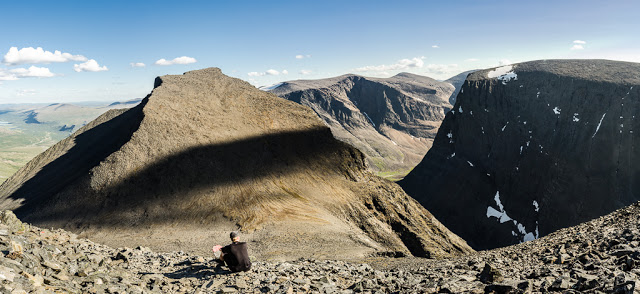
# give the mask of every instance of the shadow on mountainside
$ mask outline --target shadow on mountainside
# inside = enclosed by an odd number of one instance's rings
[[[48,196],[54,195],[83,175],[88,174],[90,170],[111,154],[121,148],[125,143],[129,141],[132,135],[138,128],[144,116],[142,110],[147,100],[144,100],[141,104],[126,111],[121,114],[78,135],[75,139],[75,145],[67,152],[42,168],[36,175],[25,182],[13,193],[9,197],[17,200],[24,199],[23,207],[15,211],[18,215],[24,215],[24,211],[47,200]]]
[[[191,221],[215,220],[223,215],[227,218],[260,218],[264,210],[273,213],[272,204],[283,202],[277,208],[285,214],[304,199],[288,186],[284,177],[293,174],[312,173],[317,177],[340,174],[348,179],[354,179],[350,172],[363,169],[363,155],[354,148],[333,138],[329,129],[324,127],[300,131],[291,131],[253,137],[227,143],[191,147],[148,164],[140,170],[112,185],[104,187],[93,187],[90,183],[90,170],[127,142],[141,122],[137,107],[74,138],[76,145],[65,154],[49,164],[10,196],[15,199],[24,198],[23,205],[14,211],[19,217],[36,224],[55,223],[80,227],[89,224],[97,226],[129,227],[141,224],[145,225]],[[266,184],[260,179],[270,177],[271,183]]]

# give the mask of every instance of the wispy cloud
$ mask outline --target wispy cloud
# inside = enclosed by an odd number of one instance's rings
[[[100,66],[96,60],[92,59],[80,64],[74,64],[74,71],[79,72],[93,72],[108,71],[108,68],[105,66]]]
[[[312,71],[310,70],[303,70],[305,69],[301,70],[298,72],[302,75],[307,75],[312,73]]]
[[[57,50],[53,52],[47,51],[40,47],[35,48],[29,47],[19,49],[16,47],[11,47],[8,52],[4,55],[3,62],[10,65],[29,64],[55,63],[75,61],[85,61],[88,59],[81,55],[75,55],[68,53],[63,53]]]
[[[261,76],[266,76],[270,75],[272,76],[276,76],[281,74],[285,75],[289,74],[287,70],[278,71],[274,69],[270,69],[264,72],[250,72],[249,71],[248,76],[256,77]]]
[[[29,96],[33,95],[37,93],[37,91],[33,89],[25,89],[17,91],[17,96]]]
[[[155,62],[156,65],[164,65],[162,66],[170,65],[174,65],[178,64],[182,65],[196,63],[197,61],[195,58],[184,56],[180,57],[177,57],[172,60],[160,59]]]
[[[430,75],[434,75],[438,76],[449,75],[454,74],[459,72],[458,65],[456,64],[429,64],[425,66],[425,72]]]
[[[53,77],[57,74],[52,73],[49,68],[43,67],[31,66],[28,68],[17,68],[9,70],[5,69],[0,69],[0,81],[10,81],[17,80],[21,78],[33,78],[31,77],[40,78],[44,78]]]
[[[388,65],[366,66],[354,69],[354,71],[361,72],[371,72],[369,71],[378,72],[382,72],[398,70],[403,70],[413,68],[422,68],[424,65],[424,61],[425,57],[416,57],[411,59],[402,59],[393,64]]]
[[[573,46],[569,49],[572,50],[583,50],[586,43],[586,41],[578,40],[574,40],[573,42]]]
[[[17,74],[12,73],[7,70],[3,69],[0,69],[0,81],[7,81],[18,80],[18,77],[15,75]]]
[[[439,45],[434,45],[430,47],[435,48],[436,48],[436,49],[441,47],[437,46]]]
[[[298,59],[311,58],[311,55],[296,55],[295,58]]]
[[[147,65],[143,64],[145,63],[139,62],[132,63],[134,62],[130,63],[130,66],[135,68],[138,67],[144,67]]]

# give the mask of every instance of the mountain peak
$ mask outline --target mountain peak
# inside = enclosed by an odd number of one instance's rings
[[[91,238],[119,246],[133,247],[143,245],[162,250],[208,251],[202,244],[227,241],[228,231],[242,229],[246,240],[259,240],[254,247],[258,256],[285,258],[324,256],[363,256],[377,252],[396,251],[419,256],[441,257],[472,251],[463,241],[449,232],[432,216],[398,187],[367,172],[363,153],[335,139],[328,128],[310,108],[259,90],[245,81],[226,76],[216,67],[182,74],[158,77],[153,91],[137,106],[128,110],[111,110],[37,157],[0,186],[0,208],[11,208],[23,219],[38,225],[82,231]],[[405,203],[401,208],[393,203]],[[411,219],[400,218],[411,214]]]
[[[419,75],[407,72],[402,72],[392,76],[395,77],[401,77],[410,78],[421,77],[425,77]]]

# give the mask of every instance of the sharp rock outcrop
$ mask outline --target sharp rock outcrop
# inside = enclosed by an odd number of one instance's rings
[[[462,88],[452,111],[448,113],[438,132],[433,146],[422,161],[400,184],[406,192],[418,200],[451,230],[466,240],[476,249],[494,248],[533,239],[563,228],[603,215],[640,199],[640,154],[637,149],[640,101],[640,64],[599,60],[544,60],[511,65],[475,72],[469,75]]]
[[[309,108],[258,90],[246,82],[225,76],[217,67],[156,78],[155,89],[137,106],[128,110],[111,110],[38,156],[0,186],[0,207],[13,210],[22,219],[41,226],[66,228],[110,245],[129,246],[145,245],[160,250],[183,250],[204,253],[215,243],[228,242],[228,232],[240,228],[244,231],[244,239],[250,241],[254,256],[290,259],[301,257],[331,258],[360,256],[382,252],[435,257],[454,255],[471,250],[462,239],[452,234],[421,206],[395,184],[371,175],[366,169],[363,154],[356,149],[333,138],[329,129]]]
[[[289,100],[311,107],[331,129],[335,137],[354,146],[366,154],[369,168],[380,175],[394,179],[401,178],[418,163],[430,147],[440,124],[445,114],[451,107],[447,99],[454,90],[452,85],[426,77],[407,73],[402,73],[390,78],[372,78],[353,75],[345,75],[333,78],[317,80],[301,80],[285,82],[270,90],[274,94]]]

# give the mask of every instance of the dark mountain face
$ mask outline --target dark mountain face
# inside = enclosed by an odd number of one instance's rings
[[[329,79],[286,82],[269,91],[283,98],[311,107],[330,127],[337,138],[353,145],[366,154],[369,168],[379,174],[394,177],[401,177],[418,163],[431,145],[437,129],[445,114],[452,106],[446,101],[454,89],[450,84],[437,81],[427,77],[406,73],[402,73],[390,78],[384,79],[347,75]]]
[[[464,83],[453,110],[448,113],[438,132],[433,146],[419,165],[400,183],[406,192],[418,200],[446,226],[466,240],[476,249],[485,249],[517,243],[546,235],[560,228],[571,226],[608,213],[640,199],[640,153],[637,148],[639,125],[636,115],[640,112],[640,64],[599,60],[551,60],[530,62],[472,73]]]

